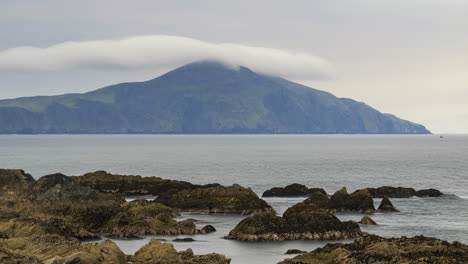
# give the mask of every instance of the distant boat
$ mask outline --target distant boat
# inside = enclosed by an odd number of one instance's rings
[[[440,138],[444,138],[441,134],[440,137]]]

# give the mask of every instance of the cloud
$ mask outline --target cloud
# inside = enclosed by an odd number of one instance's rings
[[[333,75],[333,70],[329,62],[319,57],[308,54],[270,48],[229,43],[212,43],[184,37],[163,35],[146,35],[144,36],[136,36],[123,39],[74,42],[65,42],[44,48],[23,46],[0,51],[0,71],[52,71],[79,68],[90,68],[94,67],[113,68],[118,67],[131,68],[161,66],[165,67],[172,66],[177,66],[199,60],[217,60],[233,65],[240,65],[248,67],[255,71],[289,78],[302,79],[330,79]]]

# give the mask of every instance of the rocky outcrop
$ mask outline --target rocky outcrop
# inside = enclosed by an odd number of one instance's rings
[[[150,242],[138,250],[134,255],[129,257],[129,261],[134,264],[152,264],[152,263],[169,264],[226,264],[230,263],[230,259],[222,255],[218,254],[194,255],[193,251],[190,249],[183,251],[178,251],[174,248],[172,244],[167,243],[163,243],[153,238]]]
[[[377,223],[372,219],[368,216],[364,216],[358,223],[360,224],[371,225],[377,225]]]
[[[413,196],[422,197],[438,197],[444,194],[438,190],[434,189],[424,189],[417,191],[414,188],[385,186],[377,188],[364,188],[369,192],[373,198],[382,198],[386,197],[391,198],[408,198]]]
[[[88,186],[105,193],[119,193],[125,195],[158,195],[163,192],[186,190],[191,190],[197,188],[202,188],[203,186],[199,185],[195,185],[188,182],[164,179],[157,177],[146,177],[130,175],[123,175],[111,174],[105,171],[95,171],[97,172],[88,173],[82,176],[77,176],[73,177],[77,182],[83,185]],[[210,184],[206,187],[216,186],[218,184]]]
[[[391,202],[388,197],[384,197],[381,202],[381,203],[378,208],[379,211],[384,212],[399,212],[399,210],[395,208]]]
[[[283,261],[278,264],[358,264],[365,263],[369,264],[402,263],[414,264],[419,263],[436,263],[440,264],[463,263],[468,263],[468,246],[457,242],[450,243],[442,240],[420,236],[411,238],[404,237],[398,238],[384,238],[373,235],[369,235],[357,239],[352,243],[348,244],[336,243],[330,243],[323,247],[308,253],[297,256]]]
[[[309,196],[315,192],[320,192],[324,194],[324,195],[328,195],[324,189],[318,188],[310,188],[310,190],[307,186],[300,184],[295,183],[287,186],[283,188],[284,187],[275,187],[268,190],[263,193],[262,197],[305,197]]]
[[[155,200],[155,201],[180,210],[188,212],[216,213],[235,214],[251,214],[260,211],[271,211],[273,210],[265,201],[261,199],[249,188],[245,188],[238,185],[233,185],[231,186],[220,186],[200,188],[192,190],[186,190],[161,193]]]
[[[328,211],[322,210],[311,204],[301,203],[287,209],[281,217],[272,212],[260,212],[241,221],[225,238],[244,241],[261,241],[284,240],[329,240],[351,238],[356,237],[361,235],[361,231],[357,223],[352,221],[342,222],[335,216]]]
[[[320,192],[315,192],[308,198],[303,202],[309,204],[313,204],[319,208],[333,212],[349,211],[356,212],[367,213],[371,213],[375,212],[375,208],[373,202],[373,200],[369,193],[365,190],[359,190],[348,195],[346,188],[342,188],[333,194],[330,199],[329,197]]]

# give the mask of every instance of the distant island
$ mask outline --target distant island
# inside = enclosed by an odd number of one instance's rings
[[[57,133],[96,134],[112,133],[187,134],[383,134],[431,134],[424,126],[398,118],[389,114],[384,114],[365,104],[351,99],[343,98],[280,78],[257,73],[245,67],[228,67],[221,63],[209,61],[188,64],[149,81],[116,84],[83,94],[69,94],[54,96],[39,96],[0,100],[0,134],[53,134]]]

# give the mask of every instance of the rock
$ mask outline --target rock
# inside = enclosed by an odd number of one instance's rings
[[[84,186],[76,182],[73,178],[60,174],[55,174],[42,177],[37,181],[36,199],[33,202],[43,213],[65,219],[71,223],[82,226],[89,231],[94,232],[98,231],[111,218],[121,211],[121,204],[125,202],[122,196],[105,194],[97,191],[87,186]]]
[[[211,225],[207,225],[201,229],[199,233],[202,234],[206,234],[211,233],[216,231],[216,229]]]
[[[280,262],[277,264],[341,264],[376,263],[440,263],[468,263],[468,246],[457,242],[450,243],[442,240],[420,236],[411,238],[404,237],[398,238],[384,238],[373,235],[369,235],[357,239],[353,242],[348,244],[336,243],[330,243],[323,247],[307,253]]]
[[[104,171],[97,171],[92,173],[88,173],[82,176],[78,176],[72,177],[78,182],[83,185],[88,186],[105,193],[119,193],[126,196],[133,195],[158,195],[162,192],[166,192],[170,190],[180,191],[181,190],[191,190],[197,188],[202,188],[203,186],[199,185],[195,185],[188,182],[164,179],[157,177],[146,177],[130,175],[121,175],[111,174]],[[207,185],[207,187],[217,186],[216,184]]]
[[[8,199],[12,198],[16,200],[17,198],[22,197],[26,197],[31,194],[32,190],[36,183],[35,179],[31,175],[26,173],[22,170],[12,169],[0,169],[0,194],[5,198],[3,199]]]
[[[443,195],[443,193],[436,189],[432,189],[433,188],[429,189],[423,189],[416,192],[416,196],[421,197],[438,197]]]
[[[172,241],[176,242],[192,242],[196,241],[192,238],[177,238]]]
[[[307,252],[302,250],[296,249],[289,249],[284,253],[287,254],[300,254],[305,253]]]
[[[375,221],[373,220],[368,216],[364,216],[358,223],[368,225],[377,225]]]
[[[1,248],[8,250],[14,250],[15,254],[20,254],[30,259],[36,259],[41,261],[52,263],[66,263],[79,258],[81,263],[88,264],[109,263],[122,264],[127,263],[125,254],[118,248],[116,244],[110,241],[105,241],[98,243],[80,243],[77,239],[64,237],[57,235],[43,234],[45,235],[36,235],[32,234],[29,236],[12,238],[1,241]],[[5,262],[8,263],[17,263],[15,262]]]
[[[287,186],[283,188],[281,187],[275,187],[264,192],[262,196],[263,197],[306,197],[317,191],[327,195],[327,194],[324,189],[318,188],[313,188],[309,189],[304,185],[295,183]]]
[[[386,197],[391,198],[409,198],[413,196],[424,197],[438,197],[444,194],[438,190],[434,189],[425,189],[417,191],[414,188],[400,187],[383,186],[378,188],[366,188],[369,192],[373,198],[382,198]]]
[[[163,243],[153,238],[150,242],[138,250],[134,255],[129,257],[129,261],[134,264],[146,264],[159,263],[163,264],[167,263],[176,264],[194,264],[198,263],[209,264],[230,264],[230,259],[222,255],[218,254],[194,255],[192,250],[188,249],[185,251],[176,251],[172,244],[167,243]]]
[[[288,209],[284,213],[282,217],[276,216],[274,212],[261,212],[247,218],[242,221],[232,230],[226,238],[231,239],[245,241],[260,241],[283,240],[329,240],[349,238],[360,236],[361,232],[357,223],[350,221],[342,222],[335,216],[329,212],[322,210],[311,204],[300,203]]]
[[[261,211],[269,211],[274,210],[265,201],[261,199],[249,188],[245,188],[238,185],[234,185],[230,186],[219,186],[204,188],[200,188],[192,190],[184,190],[176,192],[168,192],[160,194],[155,200],[155,201],[180,210],[188,212],[216,213],[235,214],[249,214]]]
[[[384,197],[381,202],[381,203],[378,208],[379,211],[386,212],[398,212],[400,211],[396,209],[391,202],[388,197]]]

